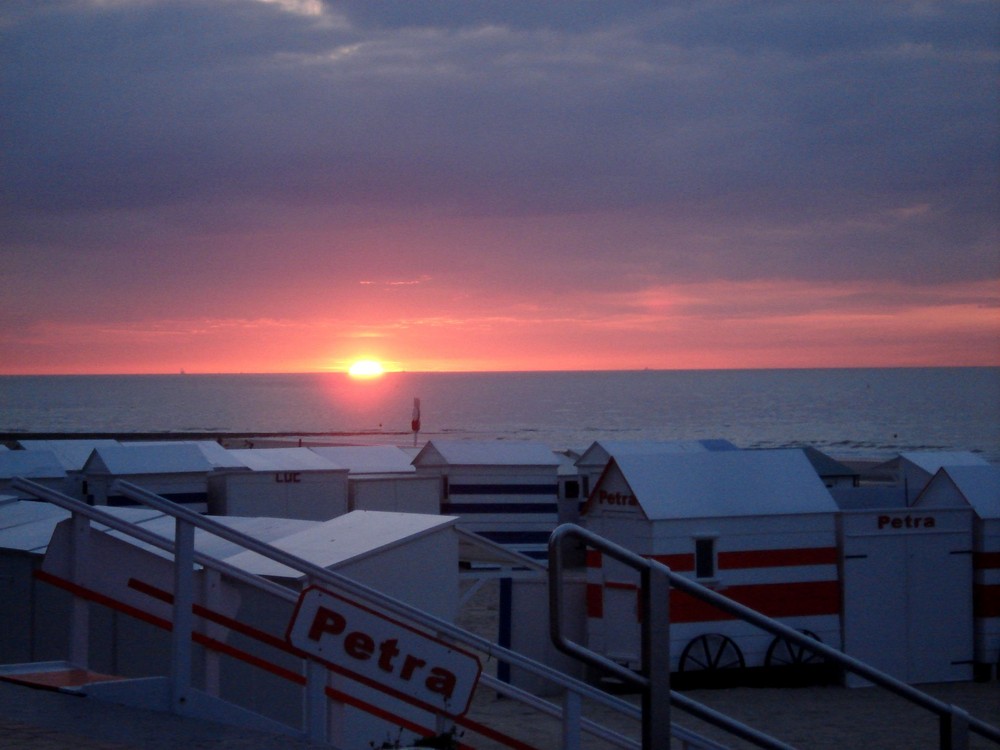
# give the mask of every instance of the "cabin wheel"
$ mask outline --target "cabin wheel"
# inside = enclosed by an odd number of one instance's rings
[[[726,636],[715,633],[708,633],[696,637],[686,645],[681,654],[679,668],[680,672],[715,671],[734,669],[741,669],[746,666],[742,652],[733,640]]]
[[[792,642],[777,635],[772,641],[766,653],[765,662],[765,667],[800,666],[805,665],[820,664],[824,662],[823,657],[803,646]],[[822,642],[818,635],[808,630],[799,630],[801,634],[820,642]]]

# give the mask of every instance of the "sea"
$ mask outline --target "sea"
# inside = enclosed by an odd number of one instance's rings
[[[898,452],[923,450],[974,451],[993,463],[1000,463],[1000,367],[955,368],[797,369],[681,371],[644,370],[640,371],[453,373],[392,372],[370,380],[355,379],[343,373],[77,376],[0,376],[0,434],[8,442],[20,436],[167,434],[321,436],[334,443],[411,445],[431,439],[526,440],[545,443],[558,450],[587,448],[594,440],[680,440],[725,439],[745,449],[811,445],[836,457],[889,457]],[[415,398],[420,400],[420,432],[411,432]]]

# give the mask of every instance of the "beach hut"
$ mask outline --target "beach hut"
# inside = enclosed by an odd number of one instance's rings
[[[970,508],[973,513],[973,583],[974,651],[975,655],[974,676],[978,679],[988,679],[995,672],[1000,679],[1000,465],[978,466],[970,465],[941,468],[934,476],[914,503],[914,511],[943,508]]]
[[[840,648],[840,585],[837,572],[836,525],[837,507],[801,450],[620,452],[613,457],[588,498],[581,521],[586,528],[642,556],[653,558],[741,603]],[[671,664],[690,681],[727,683],[745,680],[744,668],[785,664],[783,644],[756,628],[674,590],[671,594]],[[587,575],[586,617],[589,646],[594,650],[630,668],[640,667],[640,632],[636,575],[632,571],[592,549],[586,557]]]
[[[311,520],[326,520],[347,512],[348,482],[348,470],[305,448],[235,449],[228,451],[229,455],[243,465],[241,469],[226,469],[214,472],[209,480],[210,510],[215,515],[250,516],[272,516]]]
[[[134,505],[132,501],[114,491],[112,485],[115,480],[125,480],[199,512],[207,511],[207,489],[208,475],[215,469],[197,446],[183,443],[137,444],[101,446],[94,449],[81,470],[80,491],[84,500],[93,505]]]
[[[440,506],[440,480],[435,476],[418,476],[412,462],[414,454],[398,447],[386,445],[366,446],[315,446],[310,448],[313,452],[348,470],[348,510],[368,510],[438,514]]]
[[[67,472],[66,482],[63,487],[59,489],[76,498],[83,499],[82,486],[83,478],[81,472],[82,468],[96,447],[119,445],[118,441],[113,439],[80,439],[58,439],[46,440],[25,439],[18,442],[21,447],[28,450],[50,450]]]
[[[645,455],[665,453],[699,453],[708,451],[737,450],[736,446],[727,440],[721,439],[697,440],[595,440],[574,462],[582,484],[581,490],[585,499],[589,495],[591,490],[604,471],[612,457],[619,455]]]
[[[438,476],[441,514],[458,516],[463,527],[529,556],[538,558],[545,557],[547,541],[559,518],[559,462],[551,449],[541,443],[490,441],[447,441],[431,440],[423,447],[412,462],[419,476]]]
[[[64,491],[68,483],[66,470],[53,451],[46,449],[33,449],[29,450],[9,450],[0,452],[0,492],[17,496],[22,494],[10,487],[12,480],[18,477],[24,477],[55,490]]]

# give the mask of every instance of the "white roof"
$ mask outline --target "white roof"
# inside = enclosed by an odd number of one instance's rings
[[[621,471],[646,516],[651,520],[715,517],[802,514],[807,513],[835,513],[839,508],[801,450],[755,450],[643,455],[633,454],[614,457],[606,475],[610,475],[616,467]]]
[[[24,449],[43,449],[52,451],[66,470],[73,471],[81,469],[95,448],[100,446],[117,445],[118,441],[111,439],[68,439],[36,440],[26,439],[18,442]]]
[[[197,446],[186,443],[175,443],[153,444],[137,443],[125,445],[101,446],[96,448],[84,466],[84,472],[105,473],[117,476],[159,474],[194,473],[208,473],[214,468]]]
[[[65,468],[54,453],[50,450],[32,449],[34,450],[11,450],[0,452],[0,479],[9,479],[20,476],[31,479],[52,478],[64,478],[66,474]]]
[[[428,442],[413,460],[414,466],[462,465],[467,466],[546,466],[557,467],[559,463],[553,451],[543,443],[508,441],[456,441],[434,440]]]
[[[299,533],[317,523],[309,520],[263,517],[212,516],[211,519],[227,527],[245,534],[259,541],[270,543],[277,539]],[[200,529],[195,529],[195,550],[221,560],[245,550],[242,546]],[[176,526],[175,519],[167,515],[161,515],[142,524],[144,528],[166,539],[174,540]],[[158,548],[144,543],[125,533],[114,531],[112,535],[126,540],[138,546],[162,556],[169,556]]]
[[[308,448],[293,447],[286,448],[233,449],[228,452],[250,470],[265,472],[282,471],[346,471],[343,467],[329,460],[318,455]]]
[[[962,466],[982,466],[990,464],[982,457],[969,451],[918,451],[900,453],[900,458],[913,464],[931,474],[936,473],[941,467]]]
[[[130,441],[121,443],[128,446],[138,445],[179,445],[183,444],[196,446],[213,467],[218,469],[229,468],[246,468],[244,464],[231,455],[231,451],[227,449],[214,440],[184,440],[182,441]]]
[[[56,525],[70,516],[69,512],[51,503],[34,501],[20,501],[15,503],[0,504],[0,549],[29,551],[41,554],[47,547]],[[125,507],[105,507],[101,509],[117,517],[137,523],[164,516],[158,511],[147,508]],[[93,523],[95,529],[106,529],[105,524]]]
[[[948,466],[943,469],[981,520],[993,520],[1000,519],[1000,466],[991,465],[981,466]]]
[[[340,466],[346,467],[352,474],[414,473],[416,468],[412,465],[413,455],[395,446],[387,445],[374,445],[372,446],[317,446],[309,448],[318,455]]]
[[[299,533],[273,541],[273,545],[323,568],[334,569],[346,563],[375,554],[431,532],[454,525],[457,517],[423,514],[373,511],[354,511],[323,522],[314,522],[312,527]],[[244,551],[226,559],[226,562],[254,574],[288,578],[301,578],[300,573],[255,552]]]
[[[612,457],[623,455],[646,455],[664,453],[696,453],[723,450],[737,450],[736,446],[724,439],[713,439],[709,440],[671,440],[667,441],[647,440],[599,440],[592,443],[577,460],[577,465],[604,465]]]

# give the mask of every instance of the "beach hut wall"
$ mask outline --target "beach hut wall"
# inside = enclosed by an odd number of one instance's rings
[[[440,509],[441,514],[458,516],[463,527],[532,557],[542,558],[547,555],[547,539],[559,521],[559,461],[551,449],[541,443],[488,441],[433,441],[428,442],[412,461],[418,475],[439,477]]]
[[[239,461],[243,468],[216,471],[208,479],[210,511],[216,515],[249,516],[270,516],[323,521],[345,513],[348,509],[348,470],[306,448],[288,448],[240,449],[229,450],[230,456]]]
[[[991,465],[985,466],[970,465],[941,468],[934,476],[914,503],[914,510],[941,508],[970,508],[973,513],[973,598],[975,673],[977,679],[1000,678],[1000,466]]]

